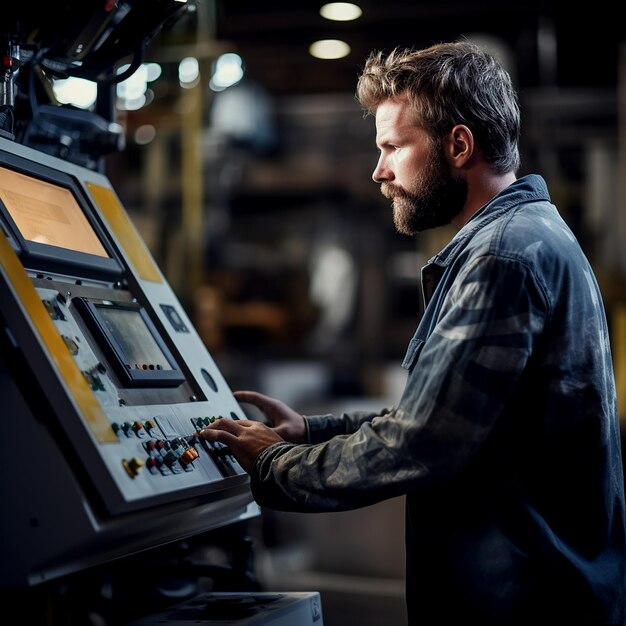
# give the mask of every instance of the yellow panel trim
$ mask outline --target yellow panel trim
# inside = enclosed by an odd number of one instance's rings
[[[107,418],[82,373],[79,369],[43,304],[39,295],[4,233],[0,230],[0,263],[14,290],[35,327],[58,371],[64,380],[84,418],[90,426],[98,440],[103,443],[119,442]]]
[[[111,188],[103,187],[90,182],[85,183],[95,202],[103,214],[126,255],[142,279],[154,282],[163,282],[163,279],[144,242],[138,234],[119,201],[116,195]]]

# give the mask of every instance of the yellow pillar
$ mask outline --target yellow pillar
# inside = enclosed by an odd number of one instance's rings
[[[203,283],[203,267],[204,263],[203,244],[203,193],[201,140],[203,103],[201,81],[181,90],[181,130],[182,156],[181,160],[182,208],[182,251],[185,255],[183,289],[182,297],[187,302],[191,301],[196,290]]]

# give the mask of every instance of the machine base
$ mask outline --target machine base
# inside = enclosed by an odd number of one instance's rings
[[[127,624],[125,626],[153,626],[157,623],[161,626],[209,626],[216,623],[222,626],[294,626],[323,626],[321,600],[319,592],[207,592],[168,609],[157,614],[153,614]]]

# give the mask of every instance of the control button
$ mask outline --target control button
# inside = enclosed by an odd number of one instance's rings
[[[163,460],[167,465],[171,467],[178,459],[178,455],[174,452],[170,450],[163,456]]]
[[[47,300],[43,300],[44,304],[50,315],[53,320],[61,320],[65,321],[67,319],[65,315],[58,306],[57,302]]]
[[[158,454],[157,447],[157,442],[154,440],[149,440],[143,444],[146,451],[152,456]]]
[[[156,474],[158,471],[159,467],[161,463],[160,459],[159,459],[155,457],[149,457],[146,461],[146,466],[151,474]]]
[[[144,428],[144,424],[140,421],[135,421],[132,426],[132,429],[137,436],[141,438],[144,438],[148,436],[148,434]]]
[[[180,457],[179,461],[184,467],[191,463],[199,457],[199,454],[195,448],[188,448]]]
[[[171,422],[168,417],[160,415],[154,417],[154,422],[156,422],[163,433],[164,437],[175,437],[179,435],[175,427]]]
[[[172,326],[176,332],[188,333],[189,331],[187,327],[179,314],[173,306],[165,304],[160,304],[161,308],[167,317]]]
[[[72,355],[76,355],[78,353],[79,349],[77,343],[71,338],[65,335],[61,335],[63,341],[68,349]]]
[[[134,478],[139,472],[146,463],[140,458],[135,457],[129,460],[123,459],[122,463],[127,472],[131,478]]]

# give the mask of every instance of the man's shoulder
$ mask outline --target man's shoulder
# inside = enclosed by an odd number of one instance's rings
[[[560,214],[555,205],[545,200],[534,200],[516,205],[499,220],[494,221],[493,228],[494,241],[501,250],[509,248],[524,250],[529,247],[543,247],[562,252],[566,249],[578,249],[578,242],[572,230]]]

